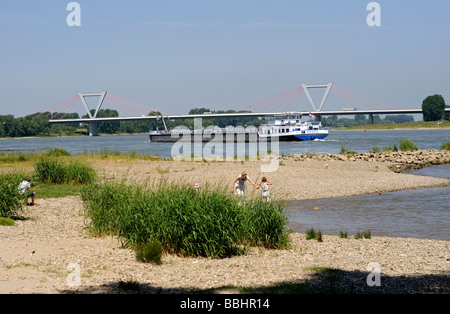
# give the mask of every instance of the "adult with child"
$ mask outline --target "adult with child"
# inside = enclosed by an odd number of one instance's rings
[[[26,177],[19,185],[18,190],[19,194],[20,194],[27,197],[27,205],[29,205],[33,206],[37,205],[35,202],[35,198],[36,192],[32,189],[31,188],[31,179],[30,177]],[[31,198],[31,203],[28,203],[28,198]]]
[[[233,194],[235,189],[236,190],[237,195],[243,198],[244,200],[244,205],[245,203],[245,183],[247,180],[254,186],[255,186],[258,190],[259,186],[251,180],[248,176],[244,170],[234,181],[231,190]],[[241,204],[241,203],[242,202],[238,203]]]

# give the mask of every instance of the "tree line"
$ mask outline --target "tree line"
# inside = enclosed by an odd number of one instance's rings
[[[330,127],[334,127],[338,128],[365,125],[369,124],[369,121],[366,115],[355,115],[354,119],[348,118],[340,118],[339,119],[337,115],[333,115],[328,117],[322,117],[321,120],[323,126]],[[373,115],[373,124],[384,124],[401,123],[414,122],[414,117],[411,115],[386,115],[383,120],[379,115]]]
[[[89,127],[88,123],[80,124],[76,123],[52,124],[48,121],[51,119],[76,119],[80,118],[78,113],[45,112],[35,114],[17,118],[12,115],[0,115],[0,137],[50,136],[56,136],[82,134],[86,134]],[[128,121],[103,122],[98,125],[99,133],[113,134],[116,133],[145,133],[151,130],[156,130],[171,129],[181,125],[193,129],[194,125],[194,119],[164,119],[159,119]],[[429,121],[450,120],[450,113],[445,113],[445,108],[450,108],[445,103],[444,98],[440,95],[432,95],[424,99],[422,103],[423,117],[423,121]],[[214,118],[204,118],[202,122],[203,126],[213,125],[223,128],[227,126],[257,126],[267,123],[267,119],[255,117],[216,117]],[[344,118],[339,118],[335,115],[328,117],[322,117],[322,125],[329,127],[347,127],[368,124],[369,122],[365,115],[355,115],[354,119]],[[376,124],[413,122],[414,118],[410,115],[386,115],[384,119],[375,114],[372,121]],[[189,111],[189,114],[195,114],[212,113],[216,114],[227,113],[237,113],[233,110],[219,110],[215,111],[207,108],[194,108]],[[115,110],[107,109],[100,109],[96,117],[118,117],[119,113]],[[161,112],[153,111],[148,114],[150,116],[161,116]],[[87,114],[81,118],[88,118]],[[91,114],[94,115],[94,110],[91,110]]]
[[[87,134],[89,127],[88,123],[66,123],[50,124],[49,119],[78,119],[81,117],[76,113],[43,112],[23,117],[16,118],[12,115],[0,115],[0,137],[52,136],[72,135],[81,134]],[[98,128],[98,132],[107,134],[128,133],[145,133],[151,130],[157,130],[172,129],[178,126],[185,126],[189,128],[194,128],[194,119],[163,119],[159,118],[157,119],[130,121],[110,121],[99,123]],[[255,117],[224,117],[222,118],[213,118],[203,119],[202,125],[206,126],[213,125],[221,127],[225,127],[229,125],[238,126],[257,126],[268,121],[263,119],[259,119]],[[97,118],[116,117],[120,116],[118,111],[109,109],[101,109],[97,114]],[[205,108],[194,108],[189,111],[189,114],[201,114],[206,112],[217,113],[235,113],[235,110],[220,111],[215,111]],[[161,117],[161,112],[152,111],[147,115]],[[80,118],[89,118],[87,114]],[[91,114],[94,115],[94,110],[91,110]]]

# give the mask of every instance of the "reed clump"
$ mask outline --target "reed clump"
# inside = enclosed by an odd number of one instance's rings
[[[446,150],[450,151],[450,141],[448,141],[444,142],[441,146],[441,150]]]
[[[158,241],[152,241],[150,242],[144,243],[136,245],[134,249],[136,253],[136,257],[137,261],[143,262],[146,263],[151,263],[159,265],[161,264],[161,259],[163,251],[163,249],[162,244]]]
[[[58,155],[61,153],[55,153],[43,157],[38,160],[35,166],[35,171],[34,176],[37,182],[56,184],[75,184],[79,185],[84,184],[89,184],[95,181],[96,177],[96,171],[89,165],[79,160],[72,158],[64,158],[60,157],[68,155]]]
[[[23,195],[19,194],[18,188],[20,183],[23,179],[23,175],[18,173],[9,173],[5,174],[0,174],[0,217],[11,217],[17,215],[18,211],[22,209],[25,202]]]
[[[274,201],[269,204],[259,201],[249,201],[243,206],[239,206],[239,200],[224,188],[203,187],[198,191],[186,184],[172,183],[163,183],[152,189],[140,186],[128,185],[123,181],[89,185],[82,188],[81,195],[85,203],[85,211],[91,222],[88,227],[93,234],[109,234],[120,238],[124,246],[135,246],[154,241],[158,241],[166,252],[189,256],[218,257],[220,258],[243,254],[247,246],[257,245],[272,248],[280,248],[289,246],[289,237],[286,229],[287,219],[283,203]]]
[[[400,150],[403,151],[415,151],[419,149],[417,145],[411,140],[406,138],[402,138],[400,141],[399,146]]]
[[[364,231],[360,231],[356,232],[356,234],[354,236],[355,239],[361,239],[365,238],[366,239],[370,239],[371,237],[371,232],[370,230],[366,230]]]
[[[318,241],[319,242],[323,242],[322,235],[321,231],[315,231],[314,228],[311,228],[306,230],[306,239],[309,240],[314,239]]]

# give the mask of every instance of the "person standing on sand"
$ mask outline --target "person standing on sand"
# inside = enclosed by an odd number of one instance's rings
[[[21,182],[18,188],[18,192],[22,195],[25,195],[27,198],[27,205],[35,206],[35,196],[36,195],[35,191],[31,189],[31,183],[30,185],[31,178],[29,177],[27,177]],[[28,198],[30,198],[31,196],[32,202],[30,203],[28,203]]]
[[[243,198],[244,200],[244,206],[245,204],[245,181],[247,181],[248,180],[251,184],[257,188],[259,188],[259,186],[252,181],[248,176],[244,170],[238,177],[234,180],[233,185],[231,189],[231,193],[235,192],[234,191],[234,189],[236,189],[237,195]],[[242,202],[239,202],[239,206],[241,203]]]
[[[272,183],[265,177],[263,177],[261,181],[262,181],[260,185],[259,186],[261,187],[262,191],[262,197],[263,201],[268,202],[270,202],[271,201],[269,189],[268,185],[272,185]]]

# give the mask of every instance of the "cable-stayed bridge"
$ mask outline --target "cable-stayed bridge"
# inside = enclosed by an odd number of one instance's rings
[[[309,116],[314,115],[316,120],[320,120],[322,116],[339,115],[368,115],[370,123],[373,123],[373,115],[396,114],[421,114],[423,109],[411,109],[345,88],[332,83],[326,84],[302,84],[279,94],[233,112],[221,113],[186,114],[171,114],[106,92],[92,93],[78,93],[64,100],[43,109],[31,115],[33,118],[46,114],[49,118],[50,123],[89,123],[90,129],[89,134],[93,136],[98,135],[97,128],[99,123],[109,121],[133,121],[153,119],[175,119],[198,118],[229,117],[248,117],[253,116],[258,117],[294,114],[301,116]],[[305,94],[311,106],[312,110],[292,110],[299,97]],[[322,110],[330,94],[334,96],[342,106],[340,110]],[[80,103],[87,113],[84,118],[70,119],[66,118],[69,112],[80,107]],[[98,117],[101,107],[114,109],[120,116],[114,117]],[[319,104],[315,102],[311,94],[311,89],[323,89],[324,92]],[[86,99],[91,97],[97,97],[97,106],[91,110]],[[450,111],[447,107],[446,111]]]

